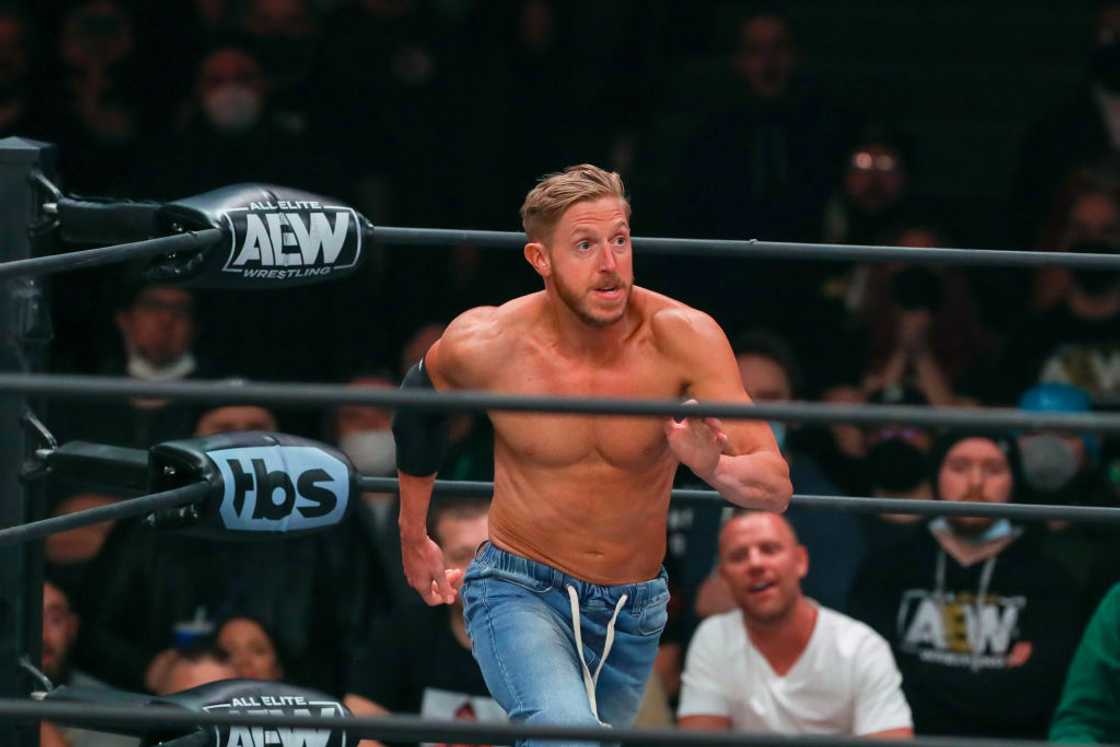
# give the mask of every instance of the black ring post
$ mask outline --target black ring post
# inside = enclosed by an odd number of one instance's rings
[[[29,682],[17,662],[24,654],[37,664],[41,659],[42,565],[41,542],[0,548],[0,697],[26,697]],[[33,255],[30,227],[44,218],[31,177],[36,170],[52,178],[56,152],[52,145],[10,136],[0,142],[0,261],[22,260]],[[30,374],[41,370],[50,331],[47,303],[39,278],[23,277],[0,281],[0,371]],[[20,392],[0,390],[0,526],[23,524],[42,518],[43,505],[20,480],[20,470],[31,447],[21,420],[28,402]],[[0,747],[36,747],[38,743],[38,724],[0,723]]]

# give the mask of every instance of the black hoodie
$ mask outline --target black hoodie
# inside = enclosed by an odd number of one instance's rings
[[[859,573],[850,599],[850,614],[872,626],[889,641],[903,677],[903,689],[913,712],[916,734],[1044,739],[1085,617],[1075,585],[1064,568],[1045,559],[1029,531],[992,558],[964,567],[944,551],[925,526],[910,542],[893,549],[891,558],[867,557]]]

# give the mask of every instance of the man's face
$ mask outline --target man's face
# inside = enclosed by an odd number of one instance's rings
[[[806,549],[798,543],[787,522],[778,515],[759,512],[735,517],[726,524],[721,532],[719,547],[719,571],[749,624],[763,625],[778,623],[786,620],[801,596],[800,581],[808,573],[808,555]]]
[[[544,249],[547,259],[546,278],[551,280],[562,302],[583,322],[592,327],[606,327],[622,319],[626,310],[633,283],[632,246],[625,202],[613,196],[577,203],[569,208],[561,217]]]
[[[217,434],[244,431],[277,431],[277,424],[275,418],[269,410],[258,406],[223,406],[208,411],[200,417],[195,432],[195,436],[209,436]]]
[[[68,653],[78,631],[78,618],[72,611],[66,596],[53,584],[45,583],[43,587],[42,638],[42,670],[50,679],[58,680],[64,672]]]
[[[859,210],[870,215],[876,215],[892,207],[902,198],[907,182],[907,175],[900,154],[892,147],[880,144],[872,144],[852,152],[848,163],[844,184],[846,196]]]
[[[1120,206],[1108,195],[1097,192],[1089,192],[1078,197],[1070,207],[1065,235],[1062,237],[1064,246],[1068,248],[1079,242],[1090,241],[1106,243],[1120,243]]]
[[[990,439],[976,437],[965,439],[957,443],[947,452],[938,474],[938,489],[941,499],[949,501],[979,501],[995,503],[1005,503],[1010,499],[1013,483],[1012,474],[1006,457],[1002,450]],[[957,531],[967,535],[980,534],[993,523],[994,519],[981,517],[951,517],[949,520]]]
[[[752,93],[759,98],[775,98],[785,93],[795,70],[796,58],[792,37],[786,24],[781,18],[773,16],[758,16],[747,21],[742,27],[740,47],[735,60],[735,66],[740,75],[746,80]]]
[[[150,287],[141,292],[129,309],[117,314],[117,323],[128,347],[154,366],[163,366],[174,362],[184,355],[193,341],[195,330],[193,299],[187,291],[172,287]]]
[[[336,419],[336,437],[340,438],[350,433],[374,431],[386,431],[390,429],[392,421],[392,414],[390,410],[376,407],[357,405],[343,405],[337,410]],[[392,388],[396,385],[388,379],[377,377],[362,377],[349,382],[348,387],[383,389]]]
[[[208,56],[203,62],[199,72],[198,85],[199,94],[203,98],[227,86],[237,86],[250,90],[262,96],[265,88],[264,73],[259,63],[250,55],[237,49],[229,48],[217,51]]]
[[[791,386],[784,369],[770,357],[757,354],[742,354],[737,357],[742,382],[751,399],[757,402],[783,402],[792,399]]]
[[[228,655],[230,663],[239,677],[269,681],[279,680],[283,675],[280,663],[272,640],[264,629],[254,620],[246,618],[234,618],[225,623],[219,632],[217,646]]]

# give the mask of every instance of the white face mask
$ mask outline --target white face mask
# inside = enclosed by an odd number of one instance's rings
[[[196,362],[192,354],[188,352],[175,361],[164,366],[155,366],[137,353],[133,351],[129,355],[127,362],[127,372],[131,377],[149,381],[163,381],[183,378],[193,373],[196,367]]]
[[[339,447],[350,459],[362,474],[379,476],[392,475],[396,467],[395,441],[391,430],[383,431],[361,431],[345,434],[339,440]]]
[[[243,132],[251,128],[258,120],[262,105],[261,96],[252,89],[242,85],[231,84],[220,87],[208,93],[203,102],[203,106],[213,126],[220,131],[236,133]]]
[[[1016,535],[1022,531],[1005,518],[997,519],[979,535],[963,535],[957,532],[945,517],[938,517],[929,523],[930,530],[935,533],[946,533],[951,534],[966,544],[973,545],[981,545]]]

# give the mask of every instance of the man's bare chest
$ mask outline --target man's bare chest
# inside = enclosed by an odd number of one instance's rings
[[[662,418],[492,413],[496,436],[518,459],[543,466],[558,467],[581,462],[598,462],[629,470],[651,465],[663,459],[667,449]],[[566,397],[671,399],[682,395],[682,377],[660,356],[631,354],[605,365],[577,364],[558,356],[527,355],[521,360],[514,359],[488,389],[514,394]]]

